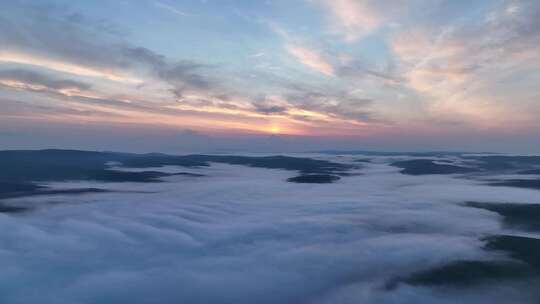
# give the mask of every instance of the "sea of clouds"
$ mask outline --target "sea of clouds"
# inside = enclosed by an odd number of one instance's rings
[[[0,215],[0,303],[87,304],[129,303],[134,304],[173,303],[347,303],[528,303],[519,285],[507,284],[460,289],[445,287],[411,286],[403,283],[392,289],[385,288],[388,281],[455,260],[488,259],[494,254],[482,250],[481,236],[503,233],[520,233],[502,227],[500,215],[486,210],[462,206],[464,201],[538,203],[539,192],[535,190],[487,186],[480,180],[448,175],[411,176],[402,174],[383,157],[376,157],[372,163],[358,163],[361,167],[352,171],[352,175],[331,184],[299,184],[286,182],[296,172],[220,164],[204,168],[152,168],[163,172],[187,171],[204,174],[204,177],[177,176],[167,177],[163,183],[122,183],[66,182],[48,184],[55,188],[99,187],[114,192],[24,197],[5,201],[12,205],[32,207],[30,212]],[[356,157],[326,157],[329,161],[352,162]]]

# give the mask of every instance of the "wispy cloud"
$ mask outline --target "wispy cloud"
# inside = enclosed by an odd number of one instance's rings
[[[500,121],[514,117],[513,127],[521,125],[528,115],[522,110],[528,106],[527,97],[520,95],[524,92],[501,90],[501,83],[503,79],[507,82],[520,75],[526,75],[540,59],[539,52],[540,32],[538,18],[540,7],[535,3],[523,1],[501,2],[493,8],[486,18],[460,26],[427,27],[417,26],[408,31],[395,33],[391,38],[390,44],[399,62],[399,73],[404,76],[409,87],[427,96],[431,110],[441,119],[445,116],[450,116],[473,124],[492,127],[497,127]],[[534,81],[533,79],[521,79],[520,83]]]
[[[193,15],[188,13],[187,13],[178,9],[173,6],[162,2],[157,1],[153,4],[157,7],[165,10],[178,16],[185,17]]]
[[[9,63],[14,63],[37,66],[53,70],[80,76],[95,77],[101,78],[113,81],[132,83],[140,83],[141,79],[131,76],[124,72],[118,72],[110,70],[77,64],[67,61],[65,61],[20,53],[2,52],[0,49],[0,62]]]
[[[330,76],[334,76],[334,67],[320,54],[314,50],[299,46],[293,46],[291,45],[286,47],[287,51],[293,56],[301,63],[306,66],[320,73]]]
[[[333,30],[340,34],[348,41],[353,41],[369,33],[378,27],[381,23],[381,19],[374,7],[376,4],[371,1],[363,0],[319,0],[322,7],[330,13],[329,17],[332,23]]]
[[[12,69],[8,70],[0,70],[0,84],[10,84],[19,85],[30,89],[34,88],[46,90],[56,90],[60,91],[65,90],[73,90],[82,91],[90,89],[91,85],[83,82],[66,79],[59,79],[29,70],[17,69]]]

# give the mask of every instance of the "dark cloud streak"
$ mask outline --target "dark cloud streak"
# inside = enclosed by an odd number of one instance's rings
[[[81,91],[90,89],[91,85],[84,82],[66,79],[57,79],[44,74],[24,69],[10,69],[8,70],[0,70],[0,80],[9,81],[14,81],[22,83],[27,85],[38,86],[42,86],[49,90],[77,89]]]

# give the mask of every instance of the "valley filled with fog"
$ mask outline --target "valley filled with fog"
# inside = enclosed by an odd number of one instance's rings
[[[471,155],[447,153],[422,154],[344,153],[332,152],[275,156],[256,155],[175,157],[158,154],[131,156],[93,152],[36,151],[20,160],[24,152],[0,152],[9,171],[9,161],[17,161],[18,167],[27,164],[28,172],[0,175],[0,303],[7,303],[322,303],[538,303],[540,295],[533,287],[540,279],[540,209],[540,156]],[[92,159],[92,167],[81,164]]]

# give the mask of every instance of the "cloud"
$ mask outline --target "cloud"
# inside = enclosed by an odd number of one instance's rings
[[[513,117],[521,117],[511,125],[531,129],[532,117],[527,118],[525,107],[530,107],[531,99],[523,96],[523,92],[507,89],[516,85],[508,82],[528,74],[531,69],[537,69],[534,64],[540,59],[538,49],[540,34],[538,18],[540,7],[537,2],[521,1],[504,1],[492,7],[485,15],[485,19],[470,20],[466,23],[449,26],[434,25],[412,27],[405,31],[398,31],[391,36],[390,44],[397,57],[397,72],[404,77],[406,85],[425,96],[431,106],[431,113],[443,120],[445,116],[451,116],[470,125],[495,127],[503,120]],[[533,77],[519,81],[534,82]],[[515,102],[518,98],[524,102]],[[502,81],[507,85],[501,86]],[[523,122],[528,119],[528,123]]]
[[[331,63],[330,63],[321,55],[315,51],[304,47],[296,46],[287,46],[286,48],[289,53],[296,58],[299,62],[308,67],[314,70],[327,76],[334,76],[334,69]]]
[[[206,77],[199,74],[200,70],[211,68],[212,66],[191,61],[186,60],[177,62],[172,62],[162,55],[156,53],[144,47],[125,47],[121,52],[135,64],[146,66],[156,76],[161,80],[173,85],[174,89],[179,90],[186,88],[204,89],[208,90],[213,88],[214,83]]]
[[[191,16],[191,14],[189,14],[174,7],[165,3],[157,1],[158,2],[154,2],[154,4],[155,6],[165,10],[174,14],[178,16],[183,17]]]
[[[158,74],[160,78],[174,85],[176,90],[178,91],[184,88],[189,88],[204,89],[209,91],[217,86],[218,84],[197,73],[203,68],[207,68],[208,66],[187,61],[174,64],[166,67],[158,71]]]
[[[113,40],[118,40],[120,36],[115,27],[105,22],[92,20],[87,18],[80,14],[74,13],[63,7],[55,5],[16,0],[18,1],[1,2],[0,26],[4,29],[0,34],[0,55],[3,60],[31,64],[46,66],[66,72],[70,71],[89,76],[100,76],[113,75],[120,68],[126,64],[123,59],[116,56],[118,52]],[[25,15],[27,19],[20,19]]]
[[[272,106],[260,105],[256,105],[256,111],[262,113],[266,114],[285,113],[287,110],[287,108],[283,106],[278,106],[276,105]]]
[[[11,69],[9,70],[0,70],[0,84],[17,88],[21,88],[38,91],[56,91],[54,92],[63,91],[85,91],[90,89],[91,85],[83,82],[66,79],[57,79],[44,74],[43,74],[29,70],[19,69]]]
[[[58,118],[73,117],[91,117],[104,119],[117,118],[121,116],[121,115],[111,113],[108,111],[101,111],[97,109],[79,109],[62,105],[51,105],[35,104],[28,102],[17,100],[2,98],[0,101],[2,104],[2,110],[0,115],[3,119],[12,118],[20,119],[27,118],[37,118],[54,117]],[[22,138],[28,138],[32,133],[24,135]]]
[[[354,58],[344,53],[336,55],[334,51],[327,49],[318,50],[314,48],[292,44],[289,42],[286,46],[286,50],[291,55],[299,62],[307,67],[324,75],[336,77],[340,80],[360,79],[366,76],[371,76],[381,80],[387,83],[396,84],[403,80],[395,73],[392,61],[386,66],[384,71],[380,67],[376,67],[372,64]],[[328,53],[333,54],[332,56],[328,55],[322,55]]]
[[[54,188],[101,187],[117,192],[71,196],[61,195],[10,200],[3,203],[33,207],[34,211],[16,216],[0,215],[1,267],[0,283],[4,287],[0,301],[7,303],[90,303],[94,302],[145,303],[179,302],[184,303],[345,303],[396,303],[448,303],[459,296],[463,304],[472,304],[488,298],[494,303],[526,302],[511,286],[493,282],[489,289],[471,286],[466,290],[404,286],[393,290],[382,289],[388,279],[463,259],[489,259],[478,239],[482,235],[504,233],[499,216],[484,210],[460,206],[464,200],[534,202],[538,196],[534,191],[483,186],[472,180],[443,176],[409,176],[398,173],[398,169],[388,166],[389,158],[375,157],[376,161],[355,172],[361,174],[342,178],[338,183],[327,185],[303,185],[285,182],[295,172],[215,164],[207,168],[189,168],[168,167],[155,169],[166,172],[186,171],[205,174],[202,178],[177,176],[168,178],[165,182],[148,184],[67,182],[50,184]],[[352,162],[355,158],[346,156],[335,159],[341,162]]]
[[[376,29],[382,22],[378,13],[374,8],[375,2],[363,0],[320,0],[319,3],[330,13],[333,24],[333,29],[345,38],[346,41],[354,41]]]
[[[67,73],[80,76],[95,77],[101,78],[114,81],[133,83],[141,82],[141,80],[129,75],[126,73],[82,65],[60,60],[51,59],[22,53],[12,53],[0,51],[0,62],[9,63],[14,63],[44,67],[51,70]]]
[[[366,122],[373,121],[373,114],[367,108],[372,104],[373,100],[366,98],[360,98],[352,95],[345,91],[329,92],[325,92],[306,90],[296,90],[285,96],[286,100],[300,109],[309,110],[328,114],[336,118],[340,117],[343,119],[353,119],[359,124],[365,124]]]
[[[336,74],[344,79],[361,79],[370,76],[383,81],[384,83],[393,84],[398,84],[404,80],[397,74],[392,65],[388,65],[384,70],[356,60],[352,60],[350,61],[344,62],[337,66],[337,72]]]
[[[123,40],[115,27],[105,22],[91,19],[79,14],[70,12],[68,8],[52,5],[44,5],[23,1],[14,1],[7,3],[2,3],[3,11],[10,11],[10,14],[0,14],[0,26],[4,29],[0,34],[0,61],[38,66],[53,70],[80,76],[95,77],[141,85],[147,79],[149,74],[176,87],[202,89],[209,89],[212,83],[196,71],[206,65],[196,63],[189,61],[174,62],[166,57],[144,47],[134,46]],[[31,22],[19,22],[19,14],[24,14]]]

